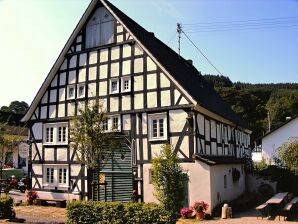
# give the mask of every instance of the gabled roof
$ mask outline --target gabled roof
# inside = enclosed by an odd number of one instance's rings
[[[241,119],[220,96],[214,89],[212,85],[205,80],[205,79],[195,67],[158,39],[150,32],[146,30],[133,20],[109,2],[104,0],[98,0],[112,13],[124,27],[128,29],[139,44],[145,47],[145,51],[149,54],[156,63],[166,70],[166,71],[171,77],[173,79],[187,92],[183,92],[201,106],[231,121],[236,124],[245,128],[246,127]],[[67,51],[66,47],[70,45],[84,23],[96,5],[97,0],[93,0],[86,11],[59,57],[64,57]],[[35,97],[35,98],[29,110],[23,119],[24,120],[28,120],[34,111],[36,109],[31,109],[32,105],[35,108],[41,97]],[[58,59],[55,64],[59,63]],[[60,59],[60,64],[62,64]]]
[[[269,132],[268,132],[264,135],[260,138],[262,139],[276,131],[287,124],[291,122],[297,118],[298,118],[297,116],[295,117],[294,117],[288,120],[279,126],[273,129]]]

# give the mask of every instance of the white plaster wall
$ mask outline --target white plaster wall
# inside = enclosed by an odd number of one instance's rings
[[[169,112],[169,116],[170,132],[180,132],[182,131],[184,126],[186,122],[187,114],[184,110],[180,109],[178,110],[170,110]]]
[[[45,157],[44,157],[46,161],[53,161],[54,159],[54,149],[52,148],[45,148],[44,154],[45,152]]]
[[[122,96],[122,110],[131,110],[131,96]]]
[[[134,90],[137,91],[143,90],[143,76],[135,76],[134,79]]]
[[[143,54],[143,50],[136,42],[135,47],[135,55],[139,55]]]
[[[49,118],[55,118],[56,116],[56,106],[55,105],[51,105],[50,107],[49,105]]]
[[[99,83],[99,96],[106,96],[107,94],[107,81],[103,81]]]
[[[58,117],[64,117],[65,115],[65,104],[59,104],[58,107]]]
[[[96,64],[97,62],[97,52],[95,51],[91,52],[89,54],[89,64]]]
[[[123,56],[124,58],[132,56],[131,55],[131,46],[127,44],[123,45]]]
[[[276,151],[283,143],[287,142],[290,137],[298,137],[298,118],[296,118],[278,129],[275,131],[266,136],[262,139],[262,156],[267,162],[268,163],[274,163],[273,158],[275,154],[276,156]]]
[[[79,72],[78,82],[85,82],[86,80],[86,69],[84,68],[85,69],[80,69]]]
[[[77,56],[75,55],[71,57],[73,58],[70,59],[69,65],[69,68],[73,68],[76,67],[77,61]]]
[[[66,73],[64,72],[62,73],[60,73],[60,85],[65,85],[66,83]]]
[[[111,77],[114,77],[119,76],[119,63],[118,62],[116,63],[112,63],[111,66]]]
[[[41,103],[47,103],[48,101],[48,91],[46,91],[41,101]]]
[[[42,108],[41,106],[41,110],[40,117],[42,119],[47,118],[47,106],[43,106]]]
[[[95,80],[97,76],[97,67],[90,67],[89,70],[89,80]]]
[[[107,72],[108,68],[107,65],[101,65],[99,68],[99,79],[103,79],[107,78]]]
[[[111,97],[110,100],[110,110],[111,112],[118,111],[119,111],[119,98],[117,97]]]
[[[123,124],[123,130],[131,130],[131,118],[129,114],[127,115],[123,115],[123,122],[122,120]]]
[[[167,91],[161,91],[161,106],[170,106],[171,104],[171,99],[170,90],[165,90]]]
[[[142,130],[143,134],[147,134],[147,114],[146,113],[142,113]]]
[[[155,74],[148,74],[147,77],[147,89],[156,89],[157,87],[157,75]]]
[[[194,163],[182,163],[182,169],[188,174],[189,178],[189,205],[191,206],[194,202],[203,200],[209,204],[211,200],[210,189],[208,186],[210,186],[210,167],[203,163],[197,161]],[[151,202],[158,202],[154,195],[154,189],[153,184],[149,184],[149,169],[151,169],[151,164],[144,164],[143,168],[144,198],[144,202],[148,203]]]
[[[92,83],[88,84],[88,97],[95,97],[96,95],[96,83]]]
[[[38,123],[34,123],[32,127],[33,133],[36,140],[42,140],[42,123],[40,122]]]
[[[113,47],[111,50],[111,59],[114,60],[119,59],[120,52],[119,47],[118,45],[117,47]]]
[[[37,175],[42,175],[43,167],[42,169],[42,164],[33,164],[32,167],[33,172]]]
[[[57,161],[67,161],[67,148],[57,148]]]
[[[170,87],[170,82],[168,78],[162,73],[160,73],[160,84],[161,88],[166,87]]]
[[[138,58],[134,60],[134,72],[136,73],[143,72],[143,58]]]
[[[156,70],[157,66],[156,65],[150,57],[147,57],[147,71],[151,71]]]
[[[108,49],[104,49],[100,50],[100,62],[104,62],[108,60]]]
[[[87,63],[87,54],[85,53],[81,54],[80,53],[79,62],[79,66],[85,66]]]
[[[61,193],[48,192],[42,191],[37,191],[37,193],[40,198],[51,199],[61,199],[69,201],[71,201],[75,199],[76,200],[80,200],[80,195],[76,194],[69,193],[71,194]]]
[[[72,70],[73,71],[69,71],[68,83],[70,84],[74,84],[76,81],[76,71]]]
[[[129,60],[125,60],[127,61],[123,61],[122,66],[122,75],[126,75],[131,74],[131,61]]]
[[[143,97],[143,93],[139,94],[135,94],[134,97],[135,97],[134,102],[135,102],[134,105],[135,108],[133,109],[140,109],[144,108]]]
[[[241,169],[242,164],[225,164],[221,165],[215,165],[210,167],[211,173],[210,172],[211,182],[211,208],[214,208],[216,205],[225,200],[229,201],[237,198],[242,195],[245,191],[245,173],[242,167]],[[240,178],[238,181],[234,182],[232,179],[232,169],[235,168],[240,171]],[[228,176],[227,177],[227,188],[224,188],[224,175]]]
[[[147,94],[147,105],[149,108],[156,107],[157,107],[157,92],[150,92],[148,93]]]
[[[59,101],[65,101],[65,88],[60,88],[59,91]]]

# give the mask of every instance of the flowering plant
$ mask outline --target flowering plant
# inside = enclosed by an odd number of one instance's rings
[[[182,208],[180,211],[180,215],[184,218],[188,218],[193,212],[192,208],[189,208],[185,207],[187,208]]]
[[[38,198],[37,192],[31,189],[30,190],[26,190],[25,194],[27,198],[27,200],[34,200]]]
[[[201,202],[195,202],[193,206],[192,205],[192,209],[196,211],[197,212],[204,212],[208,209],[209,205],[203,201],[199,201]]]

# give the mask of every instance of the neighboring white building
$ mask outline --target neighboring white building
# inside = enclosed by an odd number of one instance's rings
[[[79,22],[44,82],[23,119],[30,127],[30,137],[33,141],[32,148],[32,170],[29,166],[32,177],[32,186],[37,190],[40,197],[73,199],[92,199],[130,201],[133,190],[137,193],[139,201],[149,202],[156,201],[153,195],[153,186],[151,182],[151,161],[165,143],[170,142],[180,159],[183,169],[190,179],[186,185],[187,197],[184,205],[191,205],[198,200],[205,200],[212,208],[224,200],[231,200],[241,195],[245,190],[244,157],[250,154],[250,132],[239,118],[193,65],[162,42],[106,0],[93,0]],[[69,124],[74,115],[78,115],[78,110],[88,104],[103,102],[110,119],[107,126],[118,125],[120,133],[125,134],[134,144],[127,148],[125,158],[116,154],[110,168],[103,167],[98,174],[88,170],[76,160],[76,152],[69,146]],[[99,176],[107,185],[96,190],[91,188],[91,182],[98,182]]]
[[[287,121],[281,126],[269,132],[262,137],[262,144],[261,148],[262,148],[261,154],[261,158],[265,160],[268,164],[274,164],[274,159],[277,155],[277,151],[278,149],[283,143],[288,142],[289,138],[296,137],[297,139],[298,135],[298,118],[296,117]]]

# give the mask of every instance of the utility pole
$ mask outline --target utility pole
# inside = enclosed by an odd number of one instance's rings
[[[178,37],[178,53],[180,56],[180,50],[181,42],[181,38],[182,28],[181,23],[177,23],[177,27]]]

